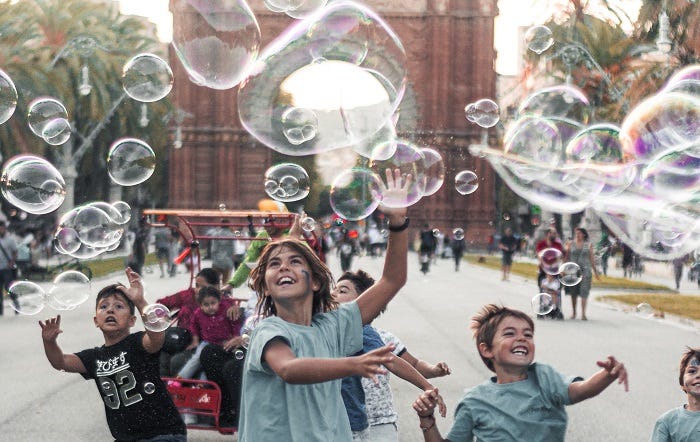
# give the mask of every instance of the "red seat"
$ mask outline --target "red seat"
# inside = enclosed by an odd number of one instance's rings
[[[214,382],[202,380],[162,377],[166,385],[169,393],[176,407],[181,414],[191,414],[199,416],[210,416],[213,420],[213,425],[209,425],[202,423],[188,424],[187,429],[216,430],[223,434],[230,434],[236,431],[236,427],[221,427],[219,423],[219,417],[221,402],[221,391],[218,385]]]

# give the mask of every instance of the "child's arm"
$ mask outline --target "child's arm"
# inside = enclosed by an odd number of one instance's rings
[[[429,442],[443,442],[448,440],[442,437],[436,425],[434,414],[434,410],[438,403],[439,394],[438,389],[424,391],[414,403],[413,406],[419,417],[420,423],[420,427],[423,431],[424,441]]]
[[[42,337],[45,353],[51,365],[57,370],[61,370],[74,373],[86,373],[87,370],[81,360],[74,354],[64,354],[57,342],[57,337],[62,331],[60,328],[61,317],[59,314],[57,317],[48,319],[44,322],[38,321],[42,331]]]
[[[439,362],[433,365],[423,360],[417,358],[406,350],[399,356],[416,369],[419,373],[427,379],[438,377],[440,377],[451,374],[451,371],[445,362]]]
[[[422,390],[426,391],[435,389],[436,388],[411,365],[406,361],[400,357],[399,357],[386,364],[386,368],[392,373],[401,378],[411,383]],[[444,417],[446,416],[446,407],[444,401],[439,394],[437,399],[440,415]]]
[[[619,384],[624,384],[625,391],[629,391],[628,384],[628,375],[626,369],[622,363],[618,361],[612,356],[608,356],[607,360],[603,361],[597,361],[597,365],[602,369],[586,380],[578,382],[574,382],[569,385],[568,389],[570,404],[574,404],[599,394],[617,379]]]
[[[393,346],[388,345],[358,356],[339,358],[301,358],[297,357],[287,343],[280,339],[272,339],[265,347],[263,351],[263,359],[277,376],[287,383],[294,384],[310,384],[324,382],[354,375],[359,375],[370,378],[376,382],[375,374],[387,374],[382,366],[390,362],[394,357],[392,353]]]
[[[128,289],[121,288],[120,290],[133,302],[143,320],[143,311],[148,304],[144,296],[144,291],[140,275],[130,268],[126,268],[125,272],[130,285]],[[145,350],[149,353],[156,353],[161,349],[164,341],[165,335],[164,331],[157,332],[146,329],[142,344]]]
[[[371,287],[358,297],[357,303],[361,313],[363,325],[369,323],[376,318],[401,287],[405,284],[407,275],[407,255],[408,235],[405,228],[399,232],[391,231],[391,227],[397,228],[408,222],[406,215],[407,211],[406,207],[398,208],[390,208],[382,205],[382,211],[389,216],[390,228],[390,233],[382,275],[380,279]],[[405,178],[405,182],[401,185],[401,173],[399,169],[394,170],[394,175],[388,168],[386,172],[387,184],[384,194],[393,200],[406,195],[411,179],[410,174]]]

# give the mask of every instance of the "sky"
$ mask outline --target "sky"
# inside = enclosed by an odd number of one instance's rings
[[[496,63],[496,71],[501,74],[510,75],[517,73],[518,61],[518,27],[528,27],[534,25],[541,24],[551,16],[552,12],[568,3],[566,0],[499,0],[499,7],[500,15],[496,18],[495,27],[495,45],[498,55]],[[159,38],[163,41],[170,41],[172,34],[172,19],[168,9],[168,0],[119,0],[121,11],[127,14],[143,15],[150,18],[158,27]],[[642,0],[614,0],[610,3],[617,3],[629,14],[634,17],[639,9]],[[599,5],[603,0],[589,0],[591,9],[601,11]]]

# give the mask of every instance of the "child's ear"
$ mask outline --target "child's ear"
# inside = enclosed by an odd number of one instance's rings
[[[135,326],[136,321],[137,317],[136,315],[132,315],[130,318],[129,323],[129,327],[131,327]]]
[[[490,348],[486,343],[483,342],[479,343],[478,348],[480,355],[488,359],[492,359],[494,355]]]
[[[95,327],[99,328],[99,324],[98,323],[97,318],[98,317],[94,316],[93,319],[95,326]]]

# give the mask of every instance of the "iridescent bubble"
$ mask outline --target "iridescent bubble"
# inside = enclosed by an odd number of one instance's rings
[[[141,140],[133,138],[123,138],[114,142],[110,148],[107,159],[107,166],[110,177],[115,183],[124,186],[132,186],[144,182],[153,174],[156,164],[156,159],[155,154],[151,147],[145,142]]]
[[[124,91],[133,99],[140,102],[154,102],[163,98],[169,94],[172,88],[173,82],[173,74],[167,62],[154,54],[146,53],[136,55],[132,58],[124,65],[122,75],[122,83]]]
[[[186,26],[175,26],[172,45],[175,52],[193,83],[213,89],[224,90],[233,88],[245,79],[252,64],[257,57],[261,39],[260,28],[253,12],[244,0],[216,0],[212,1],[196,0],[176,0],[173,10],[181,11],[182,16],[186,16],[188,21]]]
[[[8,120],[13,114],[16,108],[18,97],[16,88],[10,77],[2,70],[0,70],[0,124],[2,124]]]
[[[109,215],[98,207],[90,205],[86,205],[81,207],[73,220],[76,231],[81,242],[86,245],[97,248],[109,247],[120,240],[123,233],[123,227],[112,220]]]
[[[154,332],[161,332],[165,330],[169,327],[171,322],[170,315],[170,310],[166,306],[156,303],[154,304],[150,304],[145,307],[142,312],[142,317],[145,329]]]
[[[555,306],[551,295],[547,293],[540,293],[531,298],[531,305],[534,313],[538,315],[546,315],[552,312]]]
[[[684,67],[676,72],[669,78],[664,87],[659,93],[672,92],[682,92],[689,93],[693,95],[698,95],[700,92],[700,65],[695,64]]]
[[[672,151],[684,150],[687,155],[700,156],[700,124],[696,124],[700,119],[700,98],[685,94],[672,92],[656,95],[646,99],[633,108],[625,118],[621,126],[620,137],[626,162],[643,162],[651,160]]]
[[[10,302],[10,306],[17,312],[24,315],[34,315],[40,312],[46,304],[47,297],[43,289],[38,285],[29,281],[16,281],[10,285],[8,291],[9,296],[14,300]]]
[[[370,170],[358,167],[341,172],[336,178],[331,186],[329,199],[332,208],[335,213],[346,220],[355,221],[365,218],[376,210],[381,200],[381,195],[380,190],[383,185],[377,175]]]
[[[75,229],[68,227],[59,227],[54,235],[54,245],[57,251],[62,254],[69,254],[75,252],[80,248],[81,242]]]
[[[395,170],[399,169],[401,173],[402,187],[410,174],[410,179],[405,196],[401,195],[386,195],[382,194],[382,204],[387,207],[408,207],[414,204],[421,199],[425,192],[427,179],[426,174],[426,164],[422,149],[405,140],[397,140],[395,154],[385,160],[377,159],[373,154],[369,164],[371,170],[379,177],[385,178],[388,172],[393,176]],[[380,146],[379,151],[383,153],[385,151]]]
[[[293,163],[283,163],[270,167],[265,173],[264,180],[266,193],[274,200],[284,202],[297,201],[306,197],[310,190],[310,182],[309,177],[305,169],[298,165]]]
[[[72,306],[77,306],[85,302],[90,297],[91,286],[89,278],[79,271],[69,270],[61,273],[54,278],[53,283],[48,293],[48,297],[54,299],[59,305]]]
[[[459,172],[455,175],[455,190],[462,195],[466,195],[470,194],[474,192],[478,189],[479,184],[477,175],[472,171],[468,170],[464,170]]]
[[[699,196],[700,188],[700,158],[688,155],[683,152],[673,151],[658,157],[641,168],[640,178],[642,186],[652,195],[662,198],[666,201],[679,203],[691,201]]]
[[[521,117],[510,125],[504,137],[504,152],[511,155],[515,155],[524,162],[513,162],[509,164],[513,173],[524,181],[531,181],[544,177],[550,172],[549,168],[559,164],[562,157],[562,140],[557,126],[548,119],[537,117]]]
[[[28,213],[37,214],[45,214],[56,210],[63,202],[65,198],[65,181],[56,168],[43,158],[31,155],[19,155],[11,159],[5,164],[0,181],[0,189],[4,197],[12,204]]]
[[[57,146],[58,145],[62,145],[69,140],[71,133],[71,126],[67,119],[63,118],[56,118],[47,122],[43,129],[41,136],[48,144]]]
[[[354,145],[372,136],[392,118],[400,103],[406,86],[406,58],[403,46],[393,30],[374,12],[360,4],[348,2],[333,2],[309,20],[299,21],[265,49],[253,65],[249,76],[239,89],[238,98],[239,115],[244,128],[262,143],[279,152],[290,155],[308,155]],[[295,145],[285,135],[281,116],[291,108],[300,108],[313,112],[318,122],[316,134],[311,140]]]
[[[543,88],[536,91],[526,98],[520,105],[518,109],[519,116],[532,116],[548,118],[554,118],[566,121],[571,121],[582,124],[587,124],[590,118],[592,111],[591,104],[582,90],[572,85],[565,84]]]
[[[538,257],[539,263],[544,272],[550,275],[558,275],[560,269],[562,264],[563,257],[563,253],[559,250],[555,248],[546,248],[538,253]]]
[[[120,215],[120,218],[114,220],[119,224],[127,224],[131,219],[132,214],[132,210],[129,204],[123,201],[117,201],[111,204]]]
[[[53,121],[62,119],[68,121],[68,114],[64,105],[54,98],[48,97],[40,97],[32,101],[28,106],[28,111],[27,120],[29,127],[35,135],[44,138],[44,131],[49,123]]]
[[[565,286],[574,286],[580,283],[583,275],[580,266],[574,262],[566,262],[561,265],[558,272],[558,278],[561,284]]]
[[[474,122],[481,127],[488,128],[495,126],[499,122],[500,118],[499,112],[500,112],[499,106],[493,101],[489,99],[480,99],[474,103],[473,108],[469,108],[474,114]]]
[[[424,167],[426,180],[425,185],[424,196],[427,196],[435,194],[443,184],[445,176],[445,166],[442,157],[439,152],[431,148],[422,148],[421,151],[424,157]]]
[[[301,221],[301,226],[303,231],[307,232],[311,232],[315,230],[316,224],[315,220],[311,217],[304,217]]]
[[[650,304],[646,303],[641,303],[636,306],[635,311],[636,314],[642,317],[649,318],[653,317],[654,313],[654,309]]]
[[[308,109],[293,107],[289,107],[282,115],[281,121],[283,126],[283,132],[290,144],[299,145],[314,138],[318,129],[318,120],[314,112]]]
[[[533,26],[528,29],[525,34],[525,42],[528,49],[538,54],[541,54],[551,47],[554,42],[552,32],[548,27],[540,25],[536,26]]]

